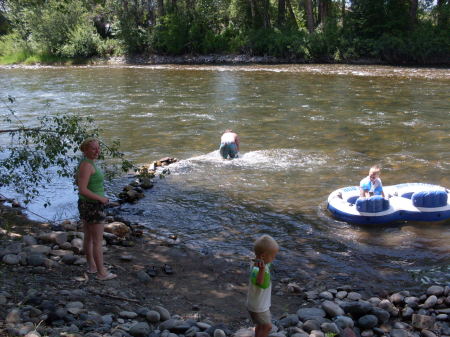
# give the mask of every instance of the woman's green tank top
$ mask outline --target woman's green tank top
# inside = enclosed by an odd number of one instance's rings
[[[86,161],[93,165],[95,172],[90,176],[87,188],[92,192],[103,197],[105,196],[104,187],[104,177],[103,173],[94,163],[94,161],[86,158],[84,158],[80,161],[79,165],[80,164],[84,161]],[[95,202],[97,201],[88,198],[84,196],[79,193],[79,199],[81,200],[85,200]]]

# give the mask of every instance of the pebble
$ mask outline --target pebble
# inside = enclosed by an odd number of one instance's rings
[[[156,307],[152,308],[160,314],[160,320],[164,322],[164,321],[169,320],[171,316],[169,311],[163,307],[161,306],[154,306]]]
[[[119,311],[119,316],[123,318],[132,319],[136,318],[137,316],[138,318],[138,314],[134,312],[128,311],[121,311],[120,313]]]
[[[2,261],[7,264],[10,265],[18,265],[20,262],[20,257],[18,255],[12,254],[8,254],[4,256],[3,257]]]
[[[322,308],[328,315],[332,317],[344,315],[344,310],[335,303],[327,300],[322,303]]]
[[[151,323],[154,323],[152,324],[159,322],[161,317],[159,312],[158,312],[155,310],[148,310],[145,315],[147,320]]]
[[[347,298],[348,300],[353,301],[357,301],[361,299],[362,297],[362,295],[358,293],[354,292],[350,292],[349,294],[348,292]]]

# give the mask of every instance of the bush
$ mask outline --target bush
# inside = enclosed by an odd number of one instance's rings
[[[98,47],[100,44],[100,37],[96,31],[94,26],[89,24],[80,24],[70,31],[69,35],[68,42],[61,47],[58,51],[59,54],[64,57],[77,58],[86,58],[91,57],[98,54]]]
[[[7,35],[0,37],[0,62],[4,64],[11,64],[24,62],[33,52],[26,42],[21,39],[19,35],[15,33],[12,33]]]
[[[160,53],[166,53],[176,55],[180,55],[188,50],[190,30],[187,18],[184,16],[180,16],[173,13],[162,18],[161,22],[153,29],[151,36],[151,41],[150,46],[153,51]]]
[[[303,31],[285,31],[261,29],[248,32],[248,42],[245,48],[249,50],[252,55],[268,55],[287,58],[302,58],[306,59],[309,57],[307,47],[306,33]]]

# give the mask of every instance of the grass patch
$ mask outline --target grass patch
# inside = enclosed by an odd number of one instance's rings
[[[44,54],[28,52],[24,51],[20,51],[12,53],[6,55],[0,56],[0,64],[3,65],[19,64],[32,65],[36,64],[57,65],[62,65],[83,64],[87,63],[87,59],[74,59],[66,58],[48,54]]]

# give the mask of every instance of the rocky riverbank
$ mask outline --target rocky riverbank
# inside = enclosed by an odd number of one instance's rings
[[[250,337],[253,333],[245,309],[245,298],[247,283],[247,265],[228,258],[202,255],[190,249],[174,235],[151,232],[138,224],[131,224],[119,217],[109,216],[104,239],[105,259],[110,269],[119,275],[115,280],[97,281],[95,276],[86,272],[86,262],[81,253],[83,234],[78,223],[67,221],[60,224],[47,224],[28,221],[19,210],[1,206],[0,276],[1,280],[0,303],[0,336],[99,336],[202,337]],[[366,296],[364,287],[357,285],[342,285],[309,289],[302,287],[309,280],[275,279],[272,306],[274,325],[271,337],[309,337],[352,336],[437,337],[450,335],[450,289],[448,285],[431,286],[420,293],[410,293],[407,289],[391,293],[384,291]]]

